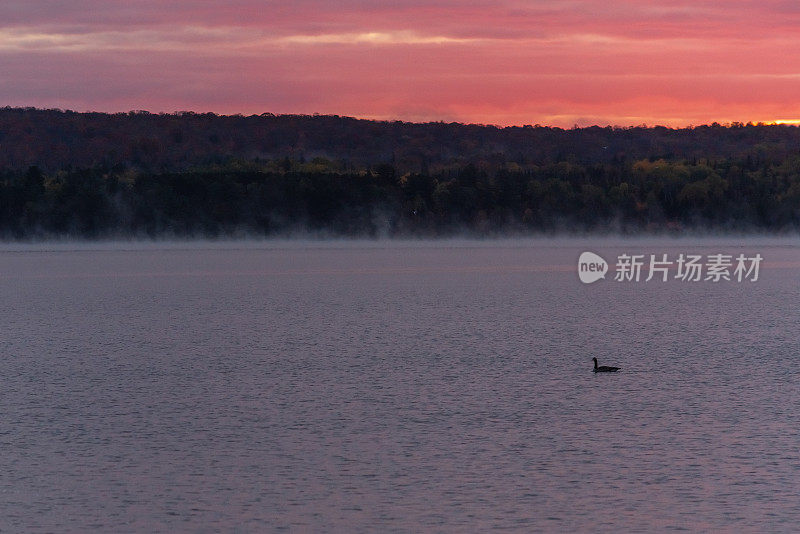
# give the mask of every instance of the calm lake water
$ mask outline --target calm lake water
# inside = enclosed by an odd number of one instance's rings
[[[628,531],[676,530],[793,531],[800,522],[800,239],[584,241],[305,242],[58,245],[6,245],[0,248],[1,335],[0,386],[0,532],[258,532],[283,530],[305,532]],[[761,254],[764,258],[757,282],[678,281],[615,282],[612,274],[589,286],[578,280],[577,258],[588,249],[614,264],[619,254]],[[592,374],[592,357],[623,369],[617,374]]]

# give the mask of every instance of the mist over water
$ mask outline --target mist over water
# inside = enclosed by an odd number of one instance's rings
[[[792,531],[800,519],[796,489],[800,480],[797,352],[800,335],[800,243],[797,238],[559,239],[476,241],[268,241],[168,243],[12,244],[0,247],[2,410],[0,530],[36,532],[131,531],[478,531],[499,527],[519,531],[624,531],[665,530]],[[614,282],[614,261],[621,254],[760,254],[765,258],[757,282]],[[587,249],[608,260],[612,273],[592,285],[579,282],[576,259]],[[623,369],[617,374],[593,374],[591,358]]]

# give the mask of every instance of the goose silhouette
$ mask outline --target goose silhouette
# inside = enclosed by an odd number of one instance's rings
[[[597,373],[598,372],[615,372],[619,370],[621,368],[617,367],[605,366],[599,366],[598,368],[598,362],[596,357],[594,358],[592,358],[592,359],[594,363],[594,367],[593,372]]]

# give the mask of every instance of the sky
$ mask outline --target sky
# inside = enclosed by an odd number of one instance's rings
[[[284,0],[279,2],[248,0],[0,0],[0,105],[116,112],[134,110],[157,112],[187,111],[252,114],[271,113],[334,114],[384,120],[449,121],[502,125],[647,125],[685,126],[711,123],[797,121],[800,114],[800,2],[784,0],[665,1],[575,0],[528,1],[438,0]]]

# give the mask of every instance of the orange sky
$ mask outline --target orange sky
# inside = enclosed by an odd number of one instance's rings
[[[54,107],[79,110],[120,111],[143,108],[154,112],[188,110],[228,113],[319,113],[417,121],[440,120],[499,124],[588,125],[687,125],[713,122],[795,120],[800,116],[800,3],[783,0],[740,1],[493,1],[413,0],[406,2],[374,0],[309,1],[111,0],[2,0],[0,10],[0,105]]]

